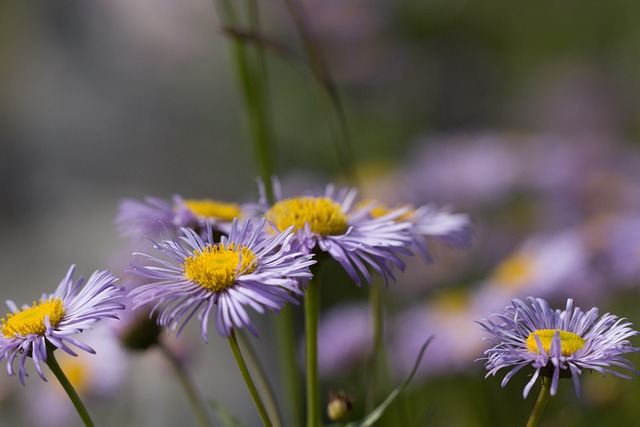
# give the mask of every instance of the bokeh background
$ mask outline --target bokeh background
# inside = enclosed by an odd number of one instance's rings
[[[626,1],[555,1],[529,2],[449,0],[303,0],[311,28],[344,103],[361,194],[391,203],[438,204],[472,216],[475,230],[473,247],[464,253],[436,247],[437,261],[430,267],[411,259],[406,273],[384,291],[390,387],[404,378],[426,336],[437,334],[402,404],[414,426],[522,426],[534,402],[520,396],[527,375],[516,377],[502,390],[499,378],[483,379],[481,331],[474,322],[503,307],[513,297],[542,296],[561,308],[568,296],[586,310],[594,305],[640,324],[640,197],[639,149],[640,125],[640,5]],[[207,197],[240,202],[255,200],[257,171],[226,34],[211,0],[62,0],[54,2],[5,1],[0,4],[0,267],[3,298],[27,304],[53,289],[72,263],[84,275],[105,267],[124,277],[130,244],[116,235],[113,222],[119,200],[125,197]],[[277,47],[269,56],[270,105],[276,142],[276,171],[289,191],[318,187],[341,176],[331,130],[332,113],[310,71],[300,40],[283,1],[260,2],[265,37]],[[112,348],[99,352],[116,371],[96,375],[114,380],[91,395],[88,405],[99,425],[166,426],[195,424],[171,370],[158,354],[126,355]],[[325,291],[320,362],[325,389],[343,389],[356,395],[355,417],[362,414],[366,351],[371,341],[365,290],[345,283]],[[583,398],[577,399],[568,380],[549,404],[542,426],[640,425],[639,383],[587,374],[583,376]],[[191,367],[198,386],[207,397],[225,405],[249,426],[259,423],[225,342],[213,334],[208,344],[201,343],[193,329],[171,343]],[[64,418],[71,405],[34,376],[22,387],[16,378],[0,377],[0,425],[79,425],[75,417]],[[255,344],[278,385],[270,318],[265,315],[260,328],[265,335]],[[335,284],[345,279],[334,271]]]

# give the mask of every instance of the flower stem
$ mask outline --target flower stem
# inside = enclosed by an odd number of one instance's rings
[[[264,396],[265,405],[271,418],[273,421],[274,427],[282,427],[281,416],[274,393],[264,369],[259,360],[254,350],[243,333],[239,330],[236,337],[239,343],[245,350],[245,358],[248,364],[252,369],[256,376],[256,383],[261,390]]]
[[[320,303],[320,290],[318,277],[316,276],[308,282],[306,293],[304,300],[305,322],[306,366],[306,376],[307,382],[306,386],[307,404],[307,427],[320,427],[321,421],[318,369],[318,349],[317,342],[318,322]]]
[[[171,350],[161,343],[158,344],[158,345],[163,354],[170,363],[180,382],[186,394],[200,426],[203,427],[208,427],[213,425],[210,418],[204,402],[191,379],[182,364]]]
[[[273,426],[269,416],[258,392],[242,355],[234,330],[232,330],[228,340],[230,346],[249,392],[265,427],[271,427]]]
[[[46,363],[56,377],[71,400],[79,415],[86,427],[93,427],[94,424],[86,408],[70,382],[60,367],[54,355],[53,351],[48,351]]]
[[[541,390],[528,421],[525,427],[535,427],[539,420],[547,402],[550,396],[550,387],[551,381],[544,378],[542,378],[541,383]]]
[[[390,384],[389,369],[387,355],[383,344],[384,332],[384,317],[382,299],[382,284],[378,275],[369,289],[369,305],[371,313],[373,344],[367,372],[367,387],[365,405],[365,413],[369,413],[374,410],[380,390],[384,390]],[[396,399],[387,412],[389,417],[393,420],[393,425],[406,425],[410,424],[405,401],[401,394]]]
[[[279,315],[275,317],[275,331],[277,343],[280,372],[284,388],[284,405],[288,419],[287,425],[296,425],[300,426],[304,424],[302,409],[304,404],[303,399],[302,383],[296,357],[296,343],[294,325],[294,315],[293,306],[289,304],[281,308]]]
[[[246,111],[257,165],[268,196],[273,197],[271,179],[274,169],[273,164],[274,150],[273,133],[270,118],[266,63],[262,46],[258,43],[254,57],[250,56],[250,47],[242,38],[232,37],[232,48],[233,58]],[[238,17],[234,8],[235,2],[231,0],[220,0],[222,14],[226,17],[227,25],[236,30],[240,30]],[[260,23],[259,12],[256,0],[248,0],[247,5],[251,34],[257,34],[260,30]]]
[[[369,378],[366,399],[365,410],[368,414],[374,407],[377,394],[379,366],[383,363],[384,351],[382,347],[383,325],[383,319],[381,297],[381,290],[379,284],[376,280],[369,288],[369,302],[372,318],[373,346],[370,359]]]

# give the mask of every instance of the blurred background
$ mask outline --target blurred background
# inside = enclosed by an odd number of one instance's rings
[[[413,425],[446,426],[524,425],[535,398],[521,399],[526,375],[517,376],[502,390],[500,378],[483,379],[481,331],[474,322],[503,307],[514,297],[540,296],[562,309],[568,296],[585,310],[595,306],[640,324],[638,288],[640,284],[640,79],[640,5],[626,1],[509,2],[504,0],[466,1],[303,0],[308,23],[344,103],[361,194],[393,204],[443,204],[474,218],[474,247],[465,252],[434,246],[437,256],[433,266],[410,259],[407,271],[384,291],[389,367],[389,390],[407,375],[425,338],[437,334],[402,404]],[[223,31],[215,2],[199,0],[68,0],[52,2],[3,2],[0,6],[0,266],[3,297],[24,305],[53,290],[72,263],[83,276],[104,267],[123,277],[129,260],[130,244],[116,235],[113,222],[119,200],[126,197],[206,197],[239,202],[257,199],[257,167],[231,57],[228,32]],[[276,138],[275,167],[287,191],[320,187],[339,178],[339,158],[331,139],[331,110],[311,72],[299,36],[283,1],[260,2],[268,55],[271,115]],[[113,348],[102,351],[118,372],[95,374],[115,380],[95,390],[87,403],[99,425],[164,426],[195,424],[168,364],[154,352],[132,356]],[[356,395],[355,419],[363,413],[364,364],[371,339],[365,291],[347,283],[323,294],[320,367],[325,390],[341,389]],[[544,414],[541,426],[640,425],[638,382],[584,374],[582,399],[577,398],[569,381],[563,383]],[[213,334],[205,346],[192,328],[172,344],[183,355],[205,396],[225,405],[248,425],[260,424],[225,342]],[[0,425],[79,425],[65,396],[56,400],[55,383],[42,383],[32,372],[25,388],[14,378],[0,376]],[[269,316],[264,317],[259,328],[265,335],[255,343],[267,366],[275,366]]]

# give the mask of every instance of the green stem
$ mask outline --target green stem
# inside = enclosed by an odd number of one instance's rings
[[[60,367],[54,355],[53,351],[48,351],[46,363],[56,377],[71,400],[79,415],[86,427],[93,427],[94,424],[87,410],[76,391]]]
[[[192,409],[194,412],[200,426],[203,427],[208,427],[214,425],[211,421],[205,404],[202,398],[198,392],[193,382],[186,371],[183,365],[171,350],[161,343],[158,344],[158,345],[163,354],[170,363],[187,396]]]
[[[304,300],[305,320],[306,360],[306,376],[307,382],[306,386],[307,404],[307,427],[319,427],[321,424],[320,399],[319,393],[318,356],[317,338],[320,303],[320,283],[317,276],[308,282]]]
[[[271,177],[273,173],[273,156],[274,148],[268,110],[269,110],[267,84],[266,63],[262,49],[258,43],[255,62],[250,60],[247,44],[240,38],[232,37],[233,57],[247,114],[251,135],[260,175],[264,183],[268,198],[272,199],[273,189],[272,191]],[[228,0],[221,0],[223,12],[230,27],[238,29],[238,20],[233,6],[235,2]],[[257,2],[250,0],[247,5],[251,29],[256,35],[260,29]]]
[[[227,339],[230,346],[249,392],[265,427],[272,427],[273,425],[260,396],[252,379],[249,371],[243,357],[235,334],[235,330],[231,330],[231,336]]]
[[[389,385],[390,381],[387,357],[383,343],[384,333],[384,319],[382,299],[382,285],[377,275],[376,279],[369,289],[369,302],[372,318],[372,327],[373,343],[372,352],[369,361],[369,368],[367,372],[368,383],[365,404],[365,413],[369,413],[375,408],[379,390],[383,389]],[[409,419],[405,405],[406,403],[401,394],[395,401],[388,412],[388,416],[393,418],[394,425],[409,425]]]
[[[525,427],[535,427],[539,420],[543,411],[550,396],[550,388],[551,380],[543,377],[541,381],[541,390],[528,421]]]
[[[368,371],[368,376],[369,380],[366,394],[365,409],[365,413],[369,413],[375,406],[375,400],[377,396],[379,365],[383,363],[384,354],[382,346],[383,328],[383,319],[381,297],[381,290],[378,283],[374,282],[369,289],[369,303],[372,317],[373,343],[372,353],[370,359],[370,367]]]
[[[275,316],[275,322],[279,364],[281,377],[284,385],[285,400],[288,417],[287,425],[296,425],[300,426],[304,424],[302,408],[304,404],[302,386],[296,353],[296,343],[294,327],[294,313],[293,306],[289,304],[283,307],[278,316]]]
[[[238,342],[245,350],[245,358],[248,365],[251,366],[252,370],[256,376],[256,382],[264,396],[265,405],[271,418],[273,421],[274,427],[282,427],[281,416],[274,393],[267,376],[255,352],[243,333],[240,330],[237,336]]]

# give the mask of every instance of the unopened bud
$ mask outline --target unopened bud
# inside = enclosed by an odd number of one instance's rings
[[[354,398],[353,396],[343,391],[329,391],[329,401],[327,407],[327,413],[330,420],[335,421],[344,419],[353,408]]]

